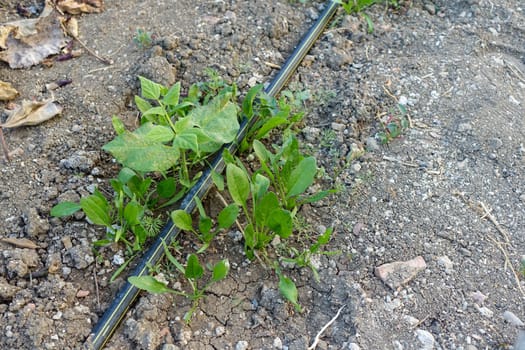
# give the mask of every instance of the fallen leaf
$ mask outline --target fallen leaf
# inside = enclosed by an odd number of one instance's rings
[[[7,82],[4,82],[0,80],[0,101],[7,101],[13,99],[18,95],[18,91],[17,90],[13,88],[11,84]]]
[[[48,99],[40,102],[28,101],[26,100],[22,101],[22,105],[11,111],[5,111],[8,115],[6,122],[0,125],[1,128],[11,128],[28,125],[37,125],[61,113],[63,108],[59,104],[54,103],[52,99]]]
[[[0,27],[0,48],[5,50],[0,52],[0,59],[8,63],[11,68],[26,68],[38,64],[46,57],[60,52],[61,48],[65,46],[68,40],[62,29],[59,17],[52,7],[47,5],[39,18],[33,19],[28,19],[6,23]]]
[[[74,15],[84,13],[98,13],[102,12],[104,8],[104,4],[103,0],[57,0],[57,7],[63,12],[69,13]]]
[[[21,238],[2,238],[1,237],[0,242],[6,243],[20,248],[35,249],[39,248],[39,246],[30,240],[29,239]]]
[[[65,27],[67,31],[67,33],[73,37],[74,38],[78,37],[79,33],[78,26],[78,21],[76,20],[77,19],[72,17],[65,21]]]

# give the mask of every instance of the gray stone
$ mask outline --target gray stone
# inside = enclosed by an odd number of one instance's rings
[[[359,344],[358,346],[356,343],[351,343],[348,345],[348,349],[351,350],[360,350]]]
[[[366,148],[370,151],[376,151],[380,149],[380,147],[375,137],[368,137],[365,142],[366,144]]]
[[[440,256],[437,261],[438,265],[442,266],[445,270],[445,272],[449,273],[452,272],[453,267],[453,263],[452,262],[448,257],[449,256]]]
[[[25,213],[24,219],[26,226],[26,231],[29,237],[34,238],[39,238],[39,237],[47,234],[50,228],[49,224],[47,219],[41,218],[35,208],[31,208]]]
[[[249,345],[247,341],[241,340],[243,341],[238,341],[235,347],[235,350],[247,350]]]
[[[140,65],[137,71],[137,75],[139,75],[158,83],[168,87],[174,84],[176,80],[176,70],[168,61],[165,57],[161,56],[154,56],[146,61],[146,63]]]
[[[277,349],[283,349],[283,345],[282,340],[278,337],[276,337],[273,342],[273,347]]]
[[[19,287],[10,285],[5,278],[1,277],[0,278],[0,300],[11,300],[20,289]]]
[[[416,335],[418,339],[422,344],[422,349],[428,350],[433,349],[435,344],[435,340],[433,336],[430,332],[421,329],[417,329],[416,331]]]
[[[67,251],[66,255],[69,259],[70,264],[77,269],[83,269],[87,267],[94,262],[94,259],[91,246],[88,244],[80,244],[73,247]]]
[[[69,157],[65,159],[60,160],[60,167],[74,171],[78,171],[86,173],[90,173],[91,170],[100,159],[99,153],[95,151],[89,151],[79,150]]]
[[[521,327],[525,326],[524,322],[512,312],[507,310],[503,314],[503,318],[508,322],[513,325],[517,327]]]

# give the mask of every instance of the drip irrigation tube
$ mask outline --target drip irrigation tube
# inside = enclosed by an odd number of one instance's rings
[[[276,76],[264,90],[269,96],[276,96],[293,74],[305,56],[335,13],[339,4],[333,0],[328,2],[327,6],[315,23],[304,36],[284,65]],[[114,300],[93,329],[86,343],[88,348],[97,350],[103,348],[139,293],[139,289],[127,282],[119,292]],[[131,276],[143,276],[148,274],[149,267],[157,264],[164,255],[163,242],[172,242],[181,231],[174,226],[171,220],[169,220],[133,271]],[[211,176],[212,172],[222,173],[225,165],[221,150],[210,166],[184,198],[181,203],[180,208],[188,213],[192,213],[196,205],[196,198],[202,199],[213,183]],[[242,122],[235,142],[225,146],[233,155],[250,128],[258,119],[254,117],[248,121],[246,119]]]

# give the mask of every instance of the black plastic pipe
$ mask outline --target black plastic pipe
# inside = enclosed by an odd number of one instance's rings
[[[271,82],[264,90],[269,96],[276,96],[294,73],[301,62],[335,13],[338,6],[336,2],[330,0],[327,6],[314,24],[303,37],[300,42],[279,72]],[[102,349],[138,295],[140,290],[126,281],[112,303],[97,323],[86,342],[87,347],[91,349]],[[245,137],[251,126],[256,122],[258,118],[254,117],[247,121],[246,119],[242,122],[235,142],[224,146],[218,153],[212,164],[205,172],[184,198],[181,203],[180,208],[188,213],[192,213],[196,205],[196,198],[202,199],[213,184],[211,176],[212,172],[222,173],[225,167],[225,163],[222,157],[222,151],[227,148],[231,154],[235,153],[239,145]],[[169,220],[133,271],[131,276],[144,276],[148,274],[149,267],[157,264],[164,255],[163,242],[171,243],[181,231]]]

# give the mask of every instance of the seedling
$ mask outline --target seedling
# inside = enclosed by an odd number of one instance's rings
[[[150,48],[153,42],[152,38],[151,33],[139,28],[137,30],[133,40],[138,47],[142,49]]]
[[[392,113],[388,114],[381,119],[381,123],[383,131],[377,133],[376,137],[382,145],[387,144],[394,139],[400,137],[404,131],[408,129],[410,124],[408,119],[407,114],[406,108],[402,105],[398,104],[398,113]]]
[[[388,6],[396,7],[395,8],[399,7],[399,2],[396,0],[350,0],[346,1],[342,0],[334,0],[342,6],[346,13],[350,14],[357,13],[363,16],[367,24],[367,33],[372,34],[374,30],[373,22],[368,14],[364,12],[365,9],[375,4],[385,3]]]
[[[198,256],[195,254],[190,254],[187,259],[185,265],[179,262],[171,253],[166,244],[164,244],[164,249],[167,259],[186,280],[190,288],[190,293],[170,288],[164,283],[159,281],[150,275],[142,276],[134,276],[127,278],[131,284],[140,289],[145,290],[151,293],[170,293],[186,297],[193,301],[192,306],[186,313],[183,318],[186,322],[190,321],[199,303],[211,285],[222,280],[227,276],[230,267],[228,259],[221,260],[211,267],[206,266],[211,273],[208,282],[202,285],[206,270],[204,266],[200,263]]]

